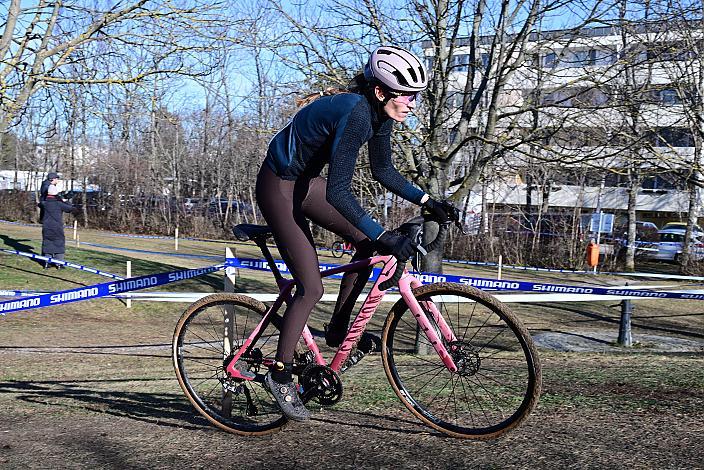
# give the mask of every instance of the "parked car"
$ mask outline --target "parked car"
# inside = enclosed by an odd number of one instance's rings
[[[683,249],[685,233],[680,229],[666,229],[659,231],[659,241],[657,244],[657,252],[650,252],[645,255],[649,259],[678,262]],[[695,236],[690,245],[690,255],[696,260],[700,260],[704,259],[704,240],[700,237]]]
[[[220,212],[225,213],[228,207],[229,202],[227,198],[212,198],[209,203],[208,210],[209,214],[214,214]],[[239,211],[242,213],[246,213],[250,214],[254,212],[253,211],[251,204],[242,201],[232,200],[231,203],[231,211]]]
[[[653,222],[640,221],[636,221],[636,238],[635,243],[636,249],[635,256],[640,257],[646,257],[648,254],[657,252],[657,244],[659,241],[659,235],[657,226]],[[613,238],[608,237],[604,237],[605,243],[611,243],[617,251],[619,257],[625,257],[627,246],[627,225],[620,223],[615,226],[613,233]]]
[[[686,231],[687,226],[687,222],[668,222],[663,226],[663,230],[677,230]],[[693,233],[698,236],[704,235],[704,230],[700,226],[695,224],[694,227]]]
[[[658,242],[659,238],[657,225],[651,222],[641,221],[636,221],[636,242]],[[626,240],[628,227],[625,223],[617,224],[613,232],[615,238],[622,240]]]

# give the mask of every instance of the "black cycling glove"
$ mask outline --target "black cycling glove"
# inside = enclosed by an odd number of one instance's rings
[[[437,201],[430,197],[423,205],[432,215],[434,220],[441,224],[443,224],[460,219],[459,218],[459,210],[447,201]]]
[[[407,261],[414,253],[415,249],[411,240],[405,236],[394,232],[384,231],[376,241],[376,248],[379,253],[383,255],[393,255],[400,261]]]

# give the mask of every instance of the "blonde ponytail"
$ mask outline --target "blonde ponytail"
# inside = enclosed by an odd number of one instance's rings
[[[295,103],[298,108],[303,107],[319,98],[324,96],[328,96],[342,93],[346,93],[349,91],[347,90],[333,87],[329,87],[324,90],[315,93],[311,93],[300,98],[296,98]]]

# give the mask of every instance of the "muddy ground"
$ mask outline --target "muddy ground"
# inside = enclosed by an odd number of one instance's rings
[[[683,335],[677,351],[670,350],[678,336],[649,335],[637,329],[634,338],[643,341],[628,351],[613,344],[614,328],[580,330],[534,331],[541,348],[544,376],[544,390],[539,407],[524,425],[496,441],[476,442],[448,438],[431,431],[407,412],[393,395],[383,373],[379,357],[369,356],[343,376],[345,399],[333,408],[316,412],[310,424],[293,424],[267,437],[242,437],[221,432],[195,413],[180,390],[170,365],[169,334],[182,306],[149,307],[144,303],[129,311],[114,301],[96,301],[91,309],[68,305],[45,310],[42,314],[22,313],[0,318],[0,468],[14,468],[368,468],[701,468],[704,463],[704,370],[703,339],[695,334]],[[580,343],[579,352],[557,352],[549,343],[557,344],[556,334],[570,337],[562,345]]]
[[[379,356],[369,356],[343,376],[344,399],[331,409],[316,410],[311,423],[287,425],[281,432],[263,437],[244,437],[221,432],[195,413],[178,386],[170,361],[170,342],[174,326],[186,305],[142,302],[129,309],[116,300],[96,300],[0,316],[0,468],[153,469],[190,468],[386,468],[704,468],[704,302],[638,300],[633,317],[633,348],[616,345],[620,310],[617,302],[510,305],[535,336],[543,367],[543,394],[536,410],[526,423],[498,440],[486,442],[463,441],[439,435],[415,419],[395,397],[385,377]],[[0,288],[60,290],[96,282],[92,276],[63,271],[44,272],[25,260],[0,255]],[[116,273],[125,264],[121,252],[69,250],[68,258]],[[617,285],[625,280],[593,276],[567,280],[542,273],[515,274],[535,281]],[[4,246],[25,251],[38,248],[35,228],[4,236]],[[143,255],[133,260],[136,274],[167,271],[172,267],[156,263],[163,259]],[[177,288],[221,290],[221,278],[210,277]],[[241,289],[266,289],[263,275],[244,274]],[[310,325],[319,333],[330,312],[322,305]],[[110,241],[88,233],[82,239],[111,244],[135,243],[116,238]],[[201,254],[222,253],[222,247],[194,247]],[[381,313],[370,326],[378,330],[385,316]],[[201,266],[201,261],[183,261],[185,267]],[[471,271],[466,274],[487,277],[487,273]],[[139,247],[153,249],[146,240]]]

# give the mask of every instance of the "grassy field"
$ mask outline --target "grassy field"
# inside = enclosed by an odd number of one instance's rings
[[[225,465],[243,468],[280,467],[400,468],[504,467],[571,468],[696,468],[702,466],[704,421],[704,302],[637,300],[633,320],[634,348],[616,346],[620,308],[613,302],[510,305],[537,338],[559,334],[579,341],[585,352],[566,352],[540,347],[545,385],[540,404],[528,422],[502,439],[485,443],[446,439],[432,432],[405,410],[388,385],[379,356],[369,356],[343,376],[345,398],[332,408],[316,412],[310,425],[289,425],[281,433],[261,438],[246,438],[221,432],[196,415],[177,384],[170,360],[170,344],[174,326],[187,304],[135,301],[131,310],[117,299],[103,299],[7,314],[0,323],[0,468],[213,468]],[[132,260],[133,276],[210,265],[212,261],[72,245],[68,231],[66,260],[122,275],[127,260]],[[102,282],[108,279],[71,269],[43,270],[37,262],[21,257],[0,253],[0,288],[54,291]],[[108,245],[117,248],[173,252],[172,240],[113,238],[101,232],[81,232],[81,242]],[[40,227],[0,225],[0,247],[40,253]],[[626,279],[606,276],[558,276],[547,273],[505,273],[504,277],[548,282],[622,285]],[[178,292],[221,292],[222,272],[158,288]],[[241,270],[237,290],[273,293],[275,289],[267,273]],[[223,256],[226,244],[181,241],[179,253]],[[331,304],[319,304],[311,319],[312,330],[319,333],[330,314]],[[465,270],[448,264],[446,272],[482,277],[496,276],[491,268]],[[239,257],[260,257],[254,246],[233,243]],[[380,314],[370,327],[378,332],[384,319]],[[332,293],[336,282],[326,284]],[[383,304],[381,314],[391,305]]]

